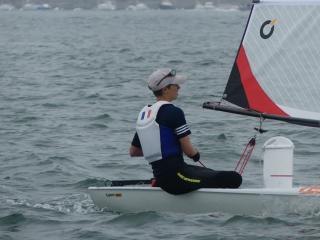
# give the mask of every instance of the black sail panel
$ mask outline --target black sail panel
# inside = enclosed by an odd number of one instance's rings
[[[223,99],[227,100],[227,101],[239,106],[243,108],[249,108],[249,106],[245,91],[241,82],[241,80],[239,70],[236,63],[234,63],[232,70],[230,74],[229,79],[224,92]]]

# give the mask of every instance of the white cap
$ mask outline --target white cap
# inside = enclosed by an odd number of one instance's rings
[[[150,90],[155,91],[157,91],[171,84],[177,84],[179,85],[183,83],[187,80],[186,76],[181,75],[177,75],[175,69],[165,68],[163,69],[159,69],[153,72],[149,77],[147,83],[148,81],[148,86]]]

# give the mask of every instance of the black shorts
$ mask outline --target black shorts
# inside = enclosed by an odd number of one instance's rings
[[[167,176],[156,177],[157,185],[167,192],[173,194],[182,194],[190,192],[196,190],[200,188],[237,188],[241,185],[242,181],[241,175],[234,171],[216,171],[208,168],[191,165],[184,163],[182,167],[176,172]]]

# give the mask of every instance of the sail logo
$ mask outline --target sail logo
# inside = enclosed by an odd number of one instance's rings
[[[264,22],[261,26],[260,31],[260,35],[263,39],[267,39],[271,37],[274,31],[276,23],[277,23],[277,19],[272,19],[274,20],[268,20]]]

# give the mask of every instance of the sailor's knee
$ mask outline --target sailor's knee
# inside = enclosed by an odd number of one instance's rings
[[[233,186],[233,188],[239,188],[242,183],[242,176],[237,172],[232,172]]]

